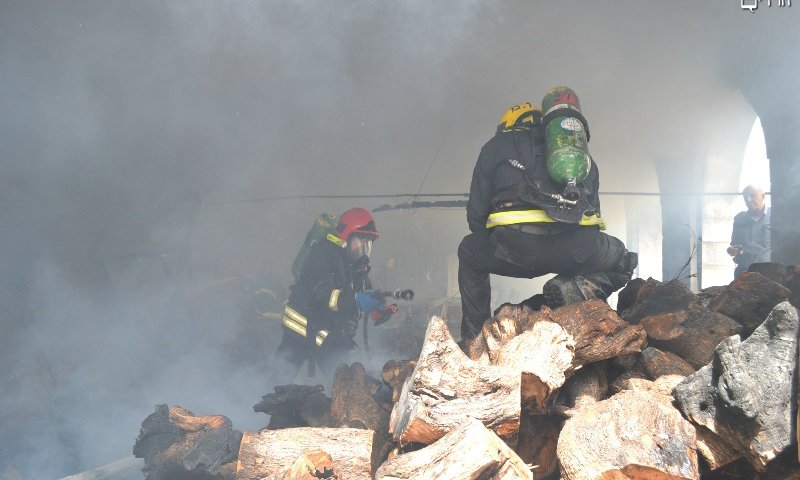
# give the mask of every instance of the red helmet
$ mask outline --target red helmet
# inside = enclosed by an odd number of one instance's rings
[[[346,242],[352,234],[359,234],[374,238],[379,237],[373,217],[366,209],[360,208],[354,208],[344,212],[339,218],[335,231],[335,235]]]

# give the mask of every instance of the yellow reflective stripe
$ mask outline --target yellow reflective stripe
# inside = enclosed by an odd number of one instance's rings
[[[342,248],[346,247],[347,242],[338,237],[331,233],[327,234],[327,239],[338,246],[342,247]]]
[[[338,301],[341,290],[337,289],[333,289],[331,293],[328,306],[331,311],[337,312],[338,310]]]
[[[552,218],[543,210],[527,210],[523,211],[510,211],[496,212],[489,215],[487,219],[486,228],[492,228],[497,226],[510,225],[524,223],[554,223],[557,221]],[[584,215],[579,224],[583,226],[599,226],[601,230],[605,230],[606,226],[605,222],[600,216],[595,214],[590,216]]]
[[[286,327],[304,337],[307,337],[307,321],[305,317],[301,315],[295,310],[287,305],[285,309],[282,323]],[[327,337],[329,332],[325,330],[320,330],[316,335],[315,342],[317,346],[321,346]]]

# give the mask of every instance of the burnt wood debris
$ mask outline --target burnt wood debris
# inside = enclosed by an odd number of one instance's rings
[[[677,281],[633,280],[620,292],[617,311],[595,299],[552,310],[535,302],[501,306],[472,341],[458,345],[443,319],[431,317],[418,357],[390,360],[375,380],[360,363],[338,366],[329,398],[322,386],[281,385],[263,397],[253,410],[270,415],[269,424],[260,431],[237,432],[225,416],[197,416],[181,407],[161,405],[143,423],[133,454],[145,460],[144,474],[147,479],[294,480],[492,479],[637,480],[649,479],[777,480],[800,479],[798,445],[798,312],[800,267],[757,263],[731,284],[694,294]]]

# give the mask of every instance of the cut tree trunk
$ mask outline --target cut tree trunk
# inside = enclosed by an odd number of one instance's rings
[[[508,305],[499,310],[496,316],[484,323],[481,333],[467,347],[471,359],[485,363],[492,363],[498,352],[513,338],[525,331],[532,329],[535,324],[548,321],[558,324],[575,339],[575,356],[573,362],[573,368],[611,358],[640,352],[644,347],[646,340],[645,332],[641,327],[630,325],[624,321],[605,303],[599,300],[590,300],[561,307],[553,311],[546,307],[536,311],[523,306]]]
[[[144,420],[133,450],[134,455],[145,460],[143,471],[148,480],[165,480],[182,477],[193,478],[226,479],[224,465],[236,460],[242,434],[232,428],[231,421],[223,416],[196,416],[191,412],[177,405],[170,409],[165,405],[158,405],[154,413]]]
[[[697,436],[697,448],[698,452],[703,459],[709,471],[713,471],[744,457],[733,445],[718,435],[704,427],[699,425],[695,425]]]
[[[644,317],[641,322],[649,338],[649,343],[654,347],[675,353],[697,370],[711,360],[714,347],[729,336],[740,333],[742,328],[737,322],[723,315],[705,308],[698,302],[692,302],[687,309]]]
[[[404,444],[410,442],[431,443],[462,423],[466,417],[479,419],[511,445],[516,443],[521,408],[528,412],[546,413],[549,399],[565,381],[565,374],[572,366],[574,345],[571,337],[556,323],[544,321],[535,323],[529,329],[503,342],[499,349],[489,351],[490,366],[475,362],[466,357],[454,342],[444,321],[435,316],[429,324],[421,354],[413,373],[405,383],[401,396],[392,413],[392,430],[395,441]]]
[[[557,401],[557,405],[553,410],[563,415],[570,416],[569,411],[574,408],[578,408],[595,403],[606,398],[608,394],[608,378],[607,365],[603,362],[599,362],[585,366],[582,368],[566,381],[559,393]]]
[[[615,311],[604,302],[599,300],[589,300],[582,302],[563,306],[551,312],[550,319],[561,326],[575,338],[575,358],[573,364],[574,368],[592,363],[616,357],[640,352],[646,345],[646,336],[644,330],[639,326],[629,324],[620,318]]]
[[[302,427],[276,430],[264,430],[260,432],[245,432],[241,444],[236,472],[236,480],[250,480],[294,478],[290,476],[301,473],[305,465],[323,469],[319,478],[336,478],[340,480],[370,480],[372,469],[373,440],[374,432],[370,430],[346,428],[321,428]]]
[[[274,392],[263,396],[261,402],[253,406],[254,412],[262,412],[271,416],[267,429],[275,429],[309,426],[313,427],[322,426],[330,426],[330,417],[331,399],[324,395],[322,385],[311,386],[301,385],[284,385],[274,387]]]
[[[777,304],[788,299],[790,292],[787,288],[766,278],[759,273],[751,272],[745,272],[738,277],[721,293],[710,302],[709,309],[718,312],[731,318],[739,323],[749,332],[758,327]]]
[[[635,278],[628,282],[626,286],[618,293],[617,312],[621,314],[623,311],[632,306],[637,302],[638,296],[641,289],[647,282],[641,278]]]
[[[382,377],[385,384],[391,388],[392,392],[392,404],[396,403],[399,399],[402,388],[405,381],[412,373],[416,365],[417,360],[404,360],[402,361],[390,360],[383,366]]]
[[[518,431],[521,406],[520,371],[510,367],[489,365],[482,365],[467,358],[456,344],[442,319],[433,316],[428,326],[421,354],[412,375],[406,380],[399,401],[394,407],[391,417],[391,431],[396,442],[403,444],[414,442],[430,444],[461,425],[467,418],[476,418],[501,437],[515,445]]]
[[[681,375],[685,377],[693,373],[697,370],[679,356],[669,352],[662,351],[652,347],[648,347],[642,351],[642,366],[651,379],[656,379],[665,375]]]
[[[798,311],[786,301],[775,307],[763,324],[757,328],[747,340],[741,341],[738,336],[730,337],[718,345],[714,352],[713,363],[702,368],[676,387],[673,394],[682,412],[695,423],[703,426],[727,440],[739,450],[757,470],[764,471],[770,461],[794,442],[792,427],[793,381],[797,364]]]
[[[386,462],[377,469],[375,480],[397,480],[401,479],[426,480],[503,480],[532,479],[531,473],[523,460],[498,437],[480,422],[473,419],[466,419],[463,423],[432,444],[420,450],[398,456]]]
[[[690,303],[695,300],[695,296],[682,284],[676,280],[664,283],[649,278],[646,282],[638,288],[636,300],[632,306],[622,311],[621,316],[624,320],[632,324],[639,324],[645,317],[687,309]]]
[[[539,480],[549,478],[558,472],[557,445],[559,434],[563,424],[563,418],[553,415],[526,415],[522,417],[519,439],[515,451],[525,463],[532,466],[533,480]]]
[[[333,427],[345,427],[369,429],[379,432],[384,432],[388,430],[389,412],[376,402],[373,397],[376,390],[375,386],[377,381],[368,377],[363,364],[355,362],[350,366],[343,364],[336,369],[333,382],[331,410],[330,414]]]
[[[671,404],[669,397],[648,392],[624,391],[608,399],[580,409],[565,423],[558,440],[558,456],[560,461],[562,480],[643,479],[699,479],[695,442],[695,430]]]

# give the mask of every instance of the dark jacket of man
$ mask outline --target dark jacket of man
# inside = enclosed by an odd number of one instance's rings
[[[734,261],[737,265],[735,272],[736,277],[747,270],[752,263],[769,262],[771,257],[771,238],[770,215],[769,209],[765,208],[764,212],[758,219],[754,219],[748,211],[739,212],[734,218],[731,241],[731,245],[743,245],[743,251],[734,257]]]

